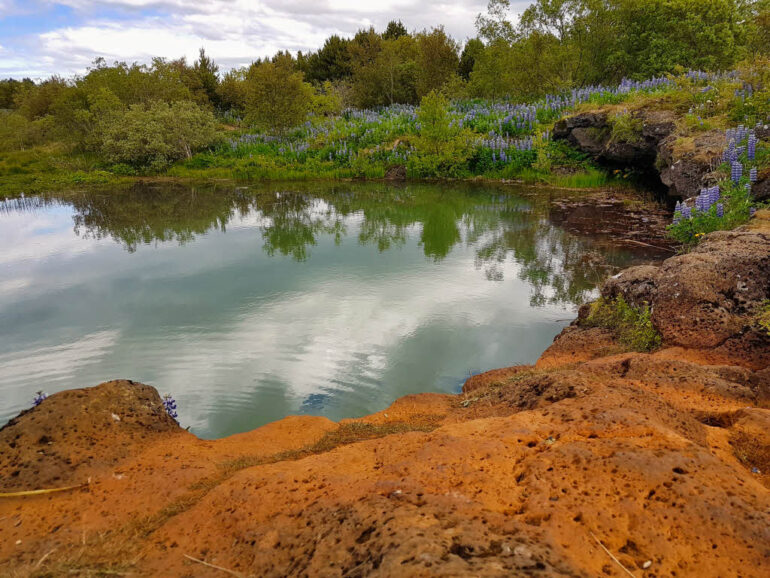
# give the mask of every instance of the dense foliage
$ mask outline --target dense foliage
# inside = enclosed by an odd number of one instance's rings
[[[719,94],[728,105],[731,125],[768,119],[770,80],[763,64],[742,70],[740,77],[681,74],[687,69],[733,70],[747,57],[761,63],[770,50],[770,0],[536,0],[516,19],[507,0],[492,0],[477,20],[478,36],[461,45],[440,26],[411,32],[399,21],[391,21],[383,32],[363,28],[350,39],[332,35],[316,52],[291,54],[284,51],[243,68],[222,72],[202,48],[197,61],[155,59],[148,65],[96,61],[85,75],[69,79],[54,77],[38,82],[8,79],[0,82],[0,175],[31,170],[48,157],[50,171],[73,167],[78,174],[158,172],[175,163],[178,175],[206,169],[243,177],[381,176],[393,165],[404,165],[411,176],[539,178],[557,165],[569,185],[570,175],[597,175],[584,157],[549,139],[549,128],[559,116],[584,102],[618,104],[641,94],[653,95],[676,89],[690,99],[692,131],[715,123],[707,118],[710,98],[717,91],[740,91],[741,97]],[[613,138],[629,141],[640,131],[633,116],[621,111],[613,119]]]
[[[114,114],[105,120],[100,132],[99,147],[109,162],[128,165],[129,171],[131,167],[146,167],[151,170],[161,171],[174,161],[192,157],[192,153],[213,143],[217,137],[217,124],[210,111],[202,110],[190,101],[181,101],[170,104],[159,102],[146,106],[137,103],[121,114]]]

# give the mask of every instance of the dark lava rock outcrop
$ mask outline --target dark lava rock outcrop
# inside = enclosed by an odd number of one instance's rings
[[[647,177],[652,184],[657,183],[666,187],[670,196],[686,198],[697,195],[700,189],[713,183],[712,173],[721,162],[721,155],[726,145],[724,132],[718,131],[708,131],[682,139],[676,133],[676,113],[664,110],[641,109],[627,113],[641,128],[632,138],[625,134],[625,139],[613,136],[613,117],[607,110],[600,110],[580,113],[556,122],[553,133],[554,139],[567,141],[574,147],[588,154],[596,161],[610,168],[631,169]],[[770,174],[762,173],[754,187],[755,197],[759,200],[770,197]],[[766,134],[761,129],[758,133],[761,139]]]

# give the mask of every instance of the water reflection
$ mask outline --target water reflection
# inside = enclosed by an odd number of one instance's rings
[[[574,236],[552,225],[548,217],[549,199],[542,194],[478,185],[291,184],[238,187],[223,185],[181,187],[158,186],[13,200],[0,205],[0,420],[27,406],[32,392],[82,386],[117,377],[130,377],[173,392],[179,401],[181,421],[202,436],[219,436],[249,429],[291,413],[322,414],[335,419],[379,410],[399,395],[421,391],[454,391],[471,372],[535,359],[604,276],[634,257]]]

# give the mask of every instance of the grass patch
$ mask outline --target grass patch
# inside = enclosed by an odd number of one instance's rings
[[[590,313],[582,325],[590,327],[600,327],[612,330],[620,343],[631,350],[639,352],[648,352],[656,349],[661,345],[662,339],[660,334],[654,327],[651,320],[651,313],[649,308],[646,304],[640,308],[629,305],[622,295],[613,300],[601,298],[591,304]]]
[[[643,122],[642,119],[631,115],[628,111],[624,111],[613,116],[610,121],[611,127],[610,142],[636,143],[642,139]]]

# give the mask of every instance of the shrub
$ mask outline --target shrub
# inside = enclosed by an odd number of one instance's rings
[[[590,312],[584,324],[590,327],[601,327],[612,330],[620,343],[634,351],[644,352],[651,351],[659,347],[662,341],[661,336],[652,324],[650,308],[645,304],[642,309],[629,305],[622,295],[613,300],[601,298],[591,304]]]
[[[0,151],[22,150],[49,141],[53,131],[53,119],[49,116],[30,121],[20,114],[13,112],[0,111]]]
[[[246,121],[262,129],[281,133],[304,122],[313,105],[313,88],[303,81],[303,74],[282,63],[263,62],[252,66],[246,77]]]
[[[219,138],[217,124],[212,113],[189,101],[181,101],[171,104],[156,102],[147,107],[140,105],[133,105],[123,114],[113,116],[103,124],[101,138],[101,148],[108,161],[117,164],[125,164],[138,168],[160,171],[175,161],[185,158],[191,158],[193,153],[214,144]]]
[[[456,123],[452,119],[448,100],[440,93],[432,91],[422,99],[417,115],[419,126],[419,136],[416,140],[416,153],[410,157],[408,166],[412,176],[425,177],[437,176],[456,177],[464,176],[467,172],[468,160],[472,151],[471,136]]]

